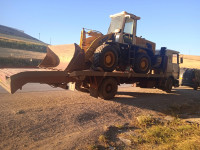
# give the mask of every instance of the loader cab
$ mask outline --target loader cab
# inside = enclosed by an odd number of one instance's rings
[[[111,21],[110,26],[108,30],[108,34],[113,33],[115,34],[115,42],[117,42],[125,44],[135,44],[136,42],[136,32],[137,20],[138,20],[141,18],[129,13],[128,13],[124,11],[123,12],[113,15],[109,16],[111,17]]]

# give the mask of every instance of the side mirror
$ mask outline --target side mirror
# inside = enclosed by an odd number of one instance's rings
[[[183,57],[180,58],[180,63],[183,63]]]
[[[115,29],[114,33],[120,33],[121,31],[121,29]]]

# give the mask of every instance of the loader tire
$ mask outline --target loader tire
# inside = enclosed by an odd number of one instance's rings
[[[116,95],[118,87],[117,81],[113,78],[111,77],[107,78],[105,78],[102,82],[99,88],[99,97],[105,100],[109,100],[113,98],[114,98],[115,94]]]
[[[96,50],[94,54],[93,63],[92,68],[95,70],[99,70],[96,68],[101,68],[104,70],[102,71],[112,72],[117,67],[118,61],[118,54],[116,50],[115,50],[113,46],[106,44],[102,44],[104,45],[99,46]]]
[[[145,74],[149,72],[151,67],[151,60],[149,56],[145,53],[138,53],[136,56],[136,60],[134,66],[134,71],[137,73],[141,73]]]

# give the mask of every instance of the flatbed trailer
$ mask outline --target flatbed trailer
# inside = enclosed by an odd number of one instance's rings
[[[35,83],[48,84],[55,87],[60,87],[68,90],[68,83],[75,83],[76,90],[90,93],[91,96],[96,97],[100,97],[104,99],[112,99],[115,95],[117,93],[118,85],[123,84],[131,84],[136,83],[137,86],[144,88],[158,88],[170,92],[171,90],[171,86],[175,86],[179,85],[175,83],[179,82],[174,79],[171,83],[165,74],[151,74],[153,73],[145,74],[141,74],[133,72],[104,72],[88,70],[78,71],[74,71],[70,73],[65,71],[61,71],[49,69],[33,68],[20,69],[14,68],[7,68],[3,69],[0,69],[0,85],[10,93],[15,93],[18,89],[22,89],[22,86],[28,83]]]

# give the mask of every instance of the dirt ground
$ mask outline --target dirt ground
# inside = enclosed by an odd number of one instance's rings
[[[106,127],[133,122],[135,117],[147,114],[151,114],[155,116],[164,117],[169,114],[168,108],[173,105],[177,105],[187,103],[193,103],[200,102],[200,90],[196,91],[190,88],[185,87],[181,87],[173,90],[173,92],[169,94],[157,89],[143,89],[135,87],[120,87],[116,96],[113,100],[107,101],[90,97],[87,93],[83,93],[75,91],[47,91],[16,93],[12,95],[5,93],[0,93],[0,149],[54,149],[65,149],[69,150],[78,149],[87,149],[88,145],[94,144],[98,139],[99,136],[104,132]]]

